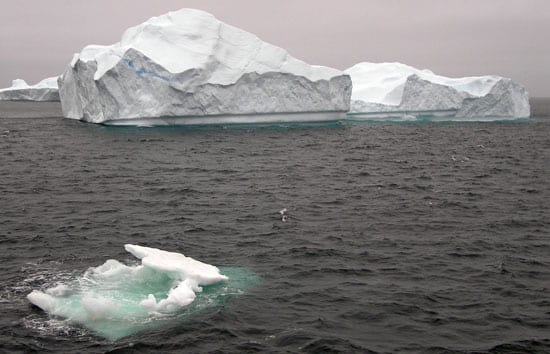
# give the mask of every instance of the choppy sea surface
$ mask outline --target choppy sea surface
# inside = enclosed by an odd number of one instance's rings
[[[0,352],[157,353],[180,352],[261,353],[496,353],[550,353],[550,119],[508,122],[335,124],[326,126],[280,126],[257,128],[112,128],[57,118],[1,118],[0,123]],[[50,316],[27,302],[26,294],[76,277],[109,259],[134,263],[123,247],[126,242],[178,252],[220,267],[240,267],[259,277],[255,285],[219,305],[114,341],[103,338],[84,328]],[[29,103],[28,112],[49,116],[48,110]],[[290,218],[283,223],[278,211],[286,207]]]

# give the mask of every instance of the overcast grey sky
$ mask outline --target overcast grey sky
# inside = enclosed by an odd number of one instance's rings
[[[118,41],[125,29],[160,14],[185,7],[198,8],[212,13],[222,21],[254,33],[264,40],[287,49],[294,56],[310,63],[330,66],[343,69],[361,61],[379,62],[396,61],[422,68],[428,68],[439,74],[450,76],[462,76],[494,74],[510,77],[527,86],[531,96],[550,96],[550,0],[272,0],[162,0],[148,1],[126,0],[30,0],[24,1],[0,0],[0,87],[11,86],[11,79],[22,78],[33,84],[43,78],[61,74],[75,53],[88,44],[111,44]]]

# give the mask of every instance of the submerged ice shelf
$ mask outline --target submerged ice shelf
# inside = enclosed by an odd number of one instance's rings
[[[133,245],[126,245],[125,249],[141,260],[141,264],[132,266],[125,265],[115,260],[108,260],[102,265],[88,269],[84,275],[70,282],[53,286],[43,291],[33,290],[27,297],[29,301],[49,314],[66,319],[70,323],[79,324],[108,339],[114,340],[166,322],[184,318],[203,309],[219,304],[234,294],[239,294],[255,282],[255,276],[245,270],[237,268],[223,268],[223,276],[217,267],[190,258],[178,253]]]
[[[123,35],[121,41],[110,46],[89,45],[76,55],[60,79],[60,95],[64,117],[99,123],[129,125],[146,121],[148,125],[184,124],[192,119],[199,124],[240,123],[301,121],[301,119],[334,120],[341,119],[350,108],[351,79],[341,71],[327,67],[310,65],[293,57],[285,50],[265,42],[252,34],[222,22],[210,14],[199,10],[184,9],[153,18],[140,25],[128,29]]]

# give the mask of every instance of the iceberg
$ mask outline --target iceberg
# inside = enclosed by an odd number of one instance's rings
[[[182,314],[187,316],[207,307],[213,306],[225,300],[231,295],[240,293],[255,280],[253,275],[237,268],[226,268],[223,276],[217,267],[196,260],[179,253],[128,244],[124,249],[142,261],[140,265],[126,265],[116,260],[108,260],[100,266],[88,268],[84,275],[66,283],[58,283],[43,290],[34,290],[26,296],[29,301],[52,316],[64,318],[68,323],[81,325],[108,339],[114,340],[167,321],[181,318]]]
[[[528,93],[524,87],[510,79],[497,76],[490,76],[451,78],[437,75],[428,70],[420,70],[404,64],[396,63],[376,63],[362,62],[344,71],[352,77],[353,87],[350,116],[369,119],[382,118],[412,119],[425,118],[460,120],[495,120],[511,118],[529,118],[530,110]]]
[[[57,82],[58,77],[51,77],[45,79],[34,85],[28,85],[23,79],[17,79],[12,81],[12,86],[8,88],[0,89],[0,101],[4,100],[7,101],[59,101],[58,83]]]
[[[253,123],[325,121],[343,118],[350,107],[351,79],[341,71],[327,67],[310,65],[289,55],[285,50],[260,40],[257,36],[222,22],[209,13],[192,9],[181,9],[149,20],[125,31],[120,42],[107,46],[91,45],[76,54],[59,81],[63,114],[67,118],[112,125],[147,125]]]

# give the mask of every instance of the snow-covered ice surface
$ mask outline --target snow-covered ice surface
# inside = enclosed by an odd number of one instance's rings
[[[140,25],[130,28],[124,33],[120,42],[109,46],[90,45],[74,56],[72,62],[60,79],[60,93],[64,116],[96,123],[121,124],[140,124],[143,120],[149,125],[156,123],[155,118],[163,125],[172,117],[211,117],[206,123],[224,123],[225,116],[240,116],[236,123],[250,123],[254,115],[267,115],[263,120],[279,122],[286,113],[296,114],[293,119],[300,121],[303,113],[306,121],[313,120],[312,114],[320,112],[319,120],[340,119],[350,109],[351,79],[341,71],[327,67],[310,65],[291,56],[283,49],[264,42],[254,35],[220,21],[210,14],[199,10],[184,9],[152,18]]]
[[[89,268],[83,276],[66,283],[59,283],[44,290],[33,290],[27,297],[29,301],[52,316],[64,318],[67,322],[81,325],[108,339],[114,340],[166,321],[187,316],[207,307],[214,306],[231,295],[240,293],[255,281],[255,276],[241,269],[235,268],[225,268],[223,276],[217,267],[196,260],[178,253],[134,245],[124,245],[127,252],[142,260],[140,265],[125,265],[116,260],[108,260],[100,266]]]
[[[51,77],[45,79],[34,85],[28,85],[23,79],[16,79],[12,81],[12,86],[4,89],[0,89],[0,100],[15,101],[59,101],[58,85],[57,81],[59,77]]]
[[[497,76],[490,76],[451,78],[437,75],[428,70],[420,70],[404,64],[396,63],[374,63],[362,62],[344,71],[351,76],[353,83],[352,99],[350,116],[369,119],[384,119],[391,118],[408,120],[422,118],[438,120],[484,120],[528,118],[530,114],[529,97],[524,87],[510,79]]]

